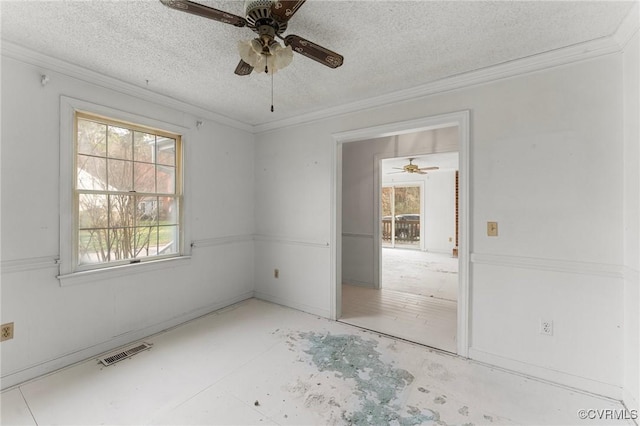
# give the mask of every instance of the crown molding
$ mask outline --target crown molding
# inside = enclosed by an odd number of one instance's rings
[[[91,84],[112,90],[163,106],[173,108],[217,123],[252,133],[254,130],[252,125],[236,120],[206,109],[153,91],[83,67],[78,65],[31,50],[6,40],[2,40],[1,51],[2,56],[14,59],[34,66],[39,67],[87,82]]]
[[[635,0],[631,9],[622,22],[613,36],[613,38],[620,47],[622,49],[624,49],[633,36],[640,30],[640,3]]]
[[[621,46],[613,37],[604,37],[587,42],[577,44],[479,69],[448,77],[422,85],[338,106],[307,114],[254,126],[254,133],[260,133],[335,117],[341,115],[371,109],[477,85],[526,74],[590,59],[605,55],[621,52]]]
[[[448,77],[422,85],[377,96],[329,108],[276,121],[254,125],[239,121],[195,105],[128,83],[56,58],[27,49],[6,40],[2,40],[2,55],[91,83],[161,105],[174,108],[217,123],[252,133],[257,134],[282,128],[314,122],[346,114],[372,109],[429,96],[513,77],[620,52],[624,46],[638,30],[638,4],[637,1],[614,35],[577,44]]]

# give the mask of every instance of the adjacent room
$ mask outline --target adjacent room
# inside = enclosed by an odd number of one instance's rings
[[[277,425],[496,424],[638,424],[640,395],[640,4],[636,1],[436,1],[226,0],[18,1],[0,1],[0,163],[0,422],[4,425],[273,424]]]
[[[342,312],[341,321],[457,354],[456,338],[459,258],[459,201],[457,197],[459,190],[458,127],[453,126],[349,143],[344,146],[342,160]]]

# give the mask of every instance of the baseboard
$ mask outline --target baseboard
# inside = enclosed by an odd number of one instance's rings
[[[344,278],[343,279],[343,284],[361,287],[374,289],[376,288],[374,283],[370,282],[366,282],[352,279]]]
[[[0,390],[4,390],[28,381],[90,359],[104,353],[159,333],[239,302],[252,298],[254,294],[250,291],[226,300],[202,307],[154,325],[120,335],[110,340],[85,348],[58,357],[5,375],[0,378]]]
[[[255,291],[254,294],[255,298],[287,307],[322,317],[327,318],[331,318],[331,312],[328,310],[322,309],[297,302],[291,300]]]
[[[526,363],[479,350],[469,347],[468,356],[472,360],[484,363],[510,371],[510,372],[521,373],[533,379],[537,379],[557,385],[569,388],[578,392],[585,392],[618,401],[623,400],[623,389],[619,386],[590,379],[531,364]]]
[[[629,411],[635,410],[639,412],[640,414],[640,401],[627,389],[623,389],[623,396],[622,400],[626,407]]]

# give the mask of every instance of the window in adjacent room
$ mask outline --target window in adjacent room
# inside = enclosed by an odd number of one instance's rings
[[[180,255],[182,245],[181,238],[182,173],[181,138],[178,134],[76,111],[74,120],[75,128],[75,175],[73,193],[73,254],[76,271],[141,262]]]

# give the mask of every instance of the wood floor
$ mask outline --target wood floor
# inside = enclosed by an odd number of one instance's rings
[[[450,352],[456,353],[458,265],[457,260],[448,255],[411,250],[384,248],[382,258],[382,289],[375,289],[344,284],[342,288],[342,314],[340,321]]]
[[[453,301],[383,289],[379,290],[349,285],[343,285],[342,289],[343,307],[340,321],[361,327],[454,353],[456,353],[457,303]]]

